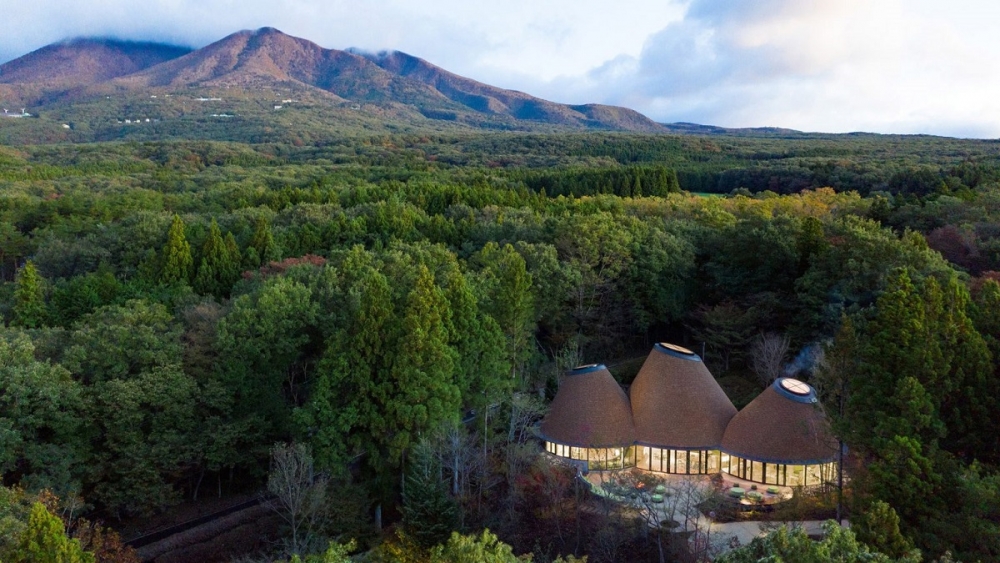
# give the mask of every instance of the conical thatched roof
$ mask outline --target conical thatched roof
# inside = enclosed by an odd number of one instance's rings
[[[813,388],[803,382],[789,378],[780,378],[730,420],[722,441],[722,450],[730,454],[757,461],[794,464],[807,464],[829,462],[836,458],[837,442],[830,433],[827,419],[818,402]]]
[[[638,444],[667,448],[718,449],[727,425],[738,411],[699,357],[690,350],[666,343],[657,343],[653,348],[632,384],[629,392]]]
[[[561,381],[559,390],[540,426],[541,436],[547,440],[577,447],[624,447],[632,445],[635,439],[632,417],[627,395],[603,364],[591,364],[570,370]]]

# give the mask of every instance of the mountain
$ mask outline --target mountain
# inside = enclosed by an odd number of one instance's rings
[[[585,126],[644,131],[662,131],[662,127],[638,112],[625,108],[595,104],[579,105],[566,105],[539,99],[522,92],[494,87],[452,73],[431,64],[420,58],[397,51],[365,56],[380,67],[398,76],[409,78],[431,87],[452,101],[479,112],[508,115],[518,119],[542,121],[567,125]]]
[[[53,87],[68,86],[83,86],[100,83],[120,76],[124,76],[187,54],[192,49],[155,43],[122,41],[111,39],[76,39],[47,46],[0,66],[0,83],[24,85],[30,84]]]
[[[328,127],[334,122],[351,123],[350,127],[377,128],[397,123],[404,127],[451,127],[526,130],[574,130],[589,129],[663,132],[667,129],[631,109],[593,104],[567,105],[536,98],[525,93],[491,86],[447,71],[417,57],[396,51],[370,54],[324,48],[307,40],[289,36],[272,27],[251,31],[239,31],[196,51],[156,44],[84,39],[52,45],[0,66],[0,102],[17,107],[24,104],[42,113],[46,110],[63,122],[86,119],[89,127],[107,129],[113,118],[117,124],[133,114],[173,121],[237,116],[252,120],[258,129],[277,119],[275,112],[292,101],[298,117],[283,116],[282,127]],[[183,102],[192,99],[213,104]]]

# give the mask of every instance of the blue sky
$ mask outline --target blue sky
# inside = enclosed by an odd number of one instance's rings
[[[196,0],[33,0],[30,7],[6,5],[0,27],[0,61],[8,60],[55,41],[76,36],[101,36],[162,41],[200,47],[237,30],[271,26],[330,48],[399,49],[455,72],[485,82],[568,103],[602,102],[632,107],[661,122],[685,121],[733,127],[771,126],[827,132],[867,131],[1000,138],[1000,3],[995,0],[632,0],[601,1],[585,0],[362,0]]]

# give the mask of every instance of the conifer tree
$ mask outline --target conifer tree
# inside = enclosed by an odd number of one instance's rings
[[[56,516],[50,513],[41,502],[36,502],[32,507],[27,526],[23,533],[14,560],[35,563],[94,563],[94,556],[83,551],[78,540],[72,540],[67,537],[62,521]]]
[[[257,268],[271,262],[280,260],[280,254],[274,239],[273,234],[267,221],[264,217],[260,216],[255,219],[254,226],[254,230],[245,257],[245,263],[248,268]]]
[[[427,446],[422,443],[413,448],[410,458],[402,496],[403,522],[410,534],[423,547],[428,548],[446,542],[452,531],[458,528],[458,508],[455,500],[448,495],[446,485],[442,480],[440,463],[435,459]]]
[[[232,232],[227,232],[225,239],[225,245],[226,259],[224,262],[224,270],[222,273],[223,282],[228,290],[239,279],[241,271],[240,267],[242,263],[242,255],[238,245]]]
[[[227,296],[233,284],[239,276],[239,251],[234,238],[230,241],[225,240],[232,237],[231,233],[224,239],[216,221],[213,219],[210,227],[209,234],[202,247],[201,259],[194,285],[195,290],[202,294],[209,294],[218,297]]]
[[[159,281],[166,284],[179,283],[186,283],[190,282],[193,266],[193,260],[190,245],[186,239],[184,223],[180,217],[175,214],[169,230],[167,240],[162,250],[163,264]]]
[[[44,281],[33,262],[29,260],[18,272],[15,281],[15,301],[13,309],[13,324],[27,328],[36,328],[44,326],[47,316]]]

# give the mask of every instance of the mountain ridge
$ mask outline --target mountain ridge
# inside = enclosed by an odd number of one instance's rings
[[[197,50],[152,43],[82,38],[50,45],[0,66],[0,97],[5,104],[39,106],[56,103],[66,105],[112,93],[140,94],[198,88],[238,90],[251,96],[281,89],[305,95],[327,104],[354,104],[376,115],[413,121],[450,121],[464,126],[520,128],[551,126],[556,128],[664,132],[666,128],[632,109],[596,104],[572,105],[543,100],[523,92],[495,87],[448,71],[412,55],[392,50],[369,56],[350,50],[327,49],[305,39],[290,36],[272,27],[239,31]]]

